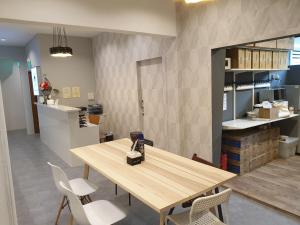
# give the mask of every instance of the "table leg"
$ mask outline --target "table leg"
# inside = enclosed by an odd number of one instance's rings
[[[84,170],[83,177],[84,179],[88,179],[89,175],[89,165],[85,164],[84,166]]]
[[[165,218],[166,216],[164,212],[161,212],[160,215],[160,225],[165,225]]]

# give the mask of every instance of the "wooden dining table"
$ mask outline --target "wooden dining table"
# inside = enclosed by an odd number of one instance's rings
[[[138,165],[132,166],[127,164],[126,159],[126,153],[130,150],[132,143],[130,139],[125,138],[114,141],[77,148],[71,149],[72,153],[84,162],[84,178],[88,179],[89,173],[89,169],[91,168],[103,175],[112,182],[116,184],[128,192],[136,198],[160,214],[160,225],[164,224],[165,217],[170,209],[175,207],[185,202],[208,192],[219,186],[236,176],[236,175],[226,171],[206,165],[161,149],[145,145],[145,161]]]

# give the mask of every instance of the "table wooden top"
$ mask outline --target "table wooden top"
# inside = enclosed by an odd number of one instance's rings
[[[121,139],[114,141],[72,149],[71,151],[88,165],[130,193],[138,199],[159,213],[184,202],[207,192],[236,176],[235,174],[212,167],[168,152],[160,149],[145,145],[145,161],[141,165],[131,166],[126,163],[126,152],[129,151],[132,143],[130,139]]]

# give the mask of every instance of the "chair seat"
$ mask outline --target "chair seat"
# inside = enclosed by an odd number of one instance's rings
[[[105,200],[101,200],[93,202],[83,205],[84,210],[91,225],[110,225],[115,223],[121,220],[126,217],[126,214],[117,207],[110,202]]]
[[[167,219],[177,225],[226,225],[218,219],[215,215],[210,212],[206,213],[201,216],[198,221],[190,224],[189,218],[190,214],[190,211],[186,211],[184,212],[168,216],[167,215]]]
[[[85,179],[81,178],[77,178],[69,181],[71,187],[75,195],[80,196],[80,197],[83,196],[89,195],[93,193],[97,190],[98,187],[93,183]]]

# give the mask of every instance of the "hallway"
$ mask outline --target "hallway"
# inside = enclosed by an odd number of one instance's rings
[[[27,136],[25,130],[21,130],[8,133],[10,152],[11,159],[18,219],[19,225],[53,225],[55,218],[59,202],[61,197],[57,191],[52,179],[51,171],[47,164],[48,161],[61,166],[66,172],[71,179],[82,175],[82,168],[70,168],[44,145],[40,141],[39,136]],[[262,205],[237,194],[233,194],[230,203],[230,219],[231,225],[295,225],[300,224],[300,220],[276,210]],[[119,189],[119,194],[116,198],[114,194],[114,184],[113,184],[100,175],[92,171],[90,178],[101,186],[92,199],[106,199],[112,201],[126,212],[128,212],[127,218],[119,223],[119,225],[149,225],[158,224],[159,217],[157,213],[152,210],[139,201],[134,198],[131,207],[128,206],[128,202],[127,194],[123,191]],[[67,209],[62,215],[60,224],[68,224]]]

